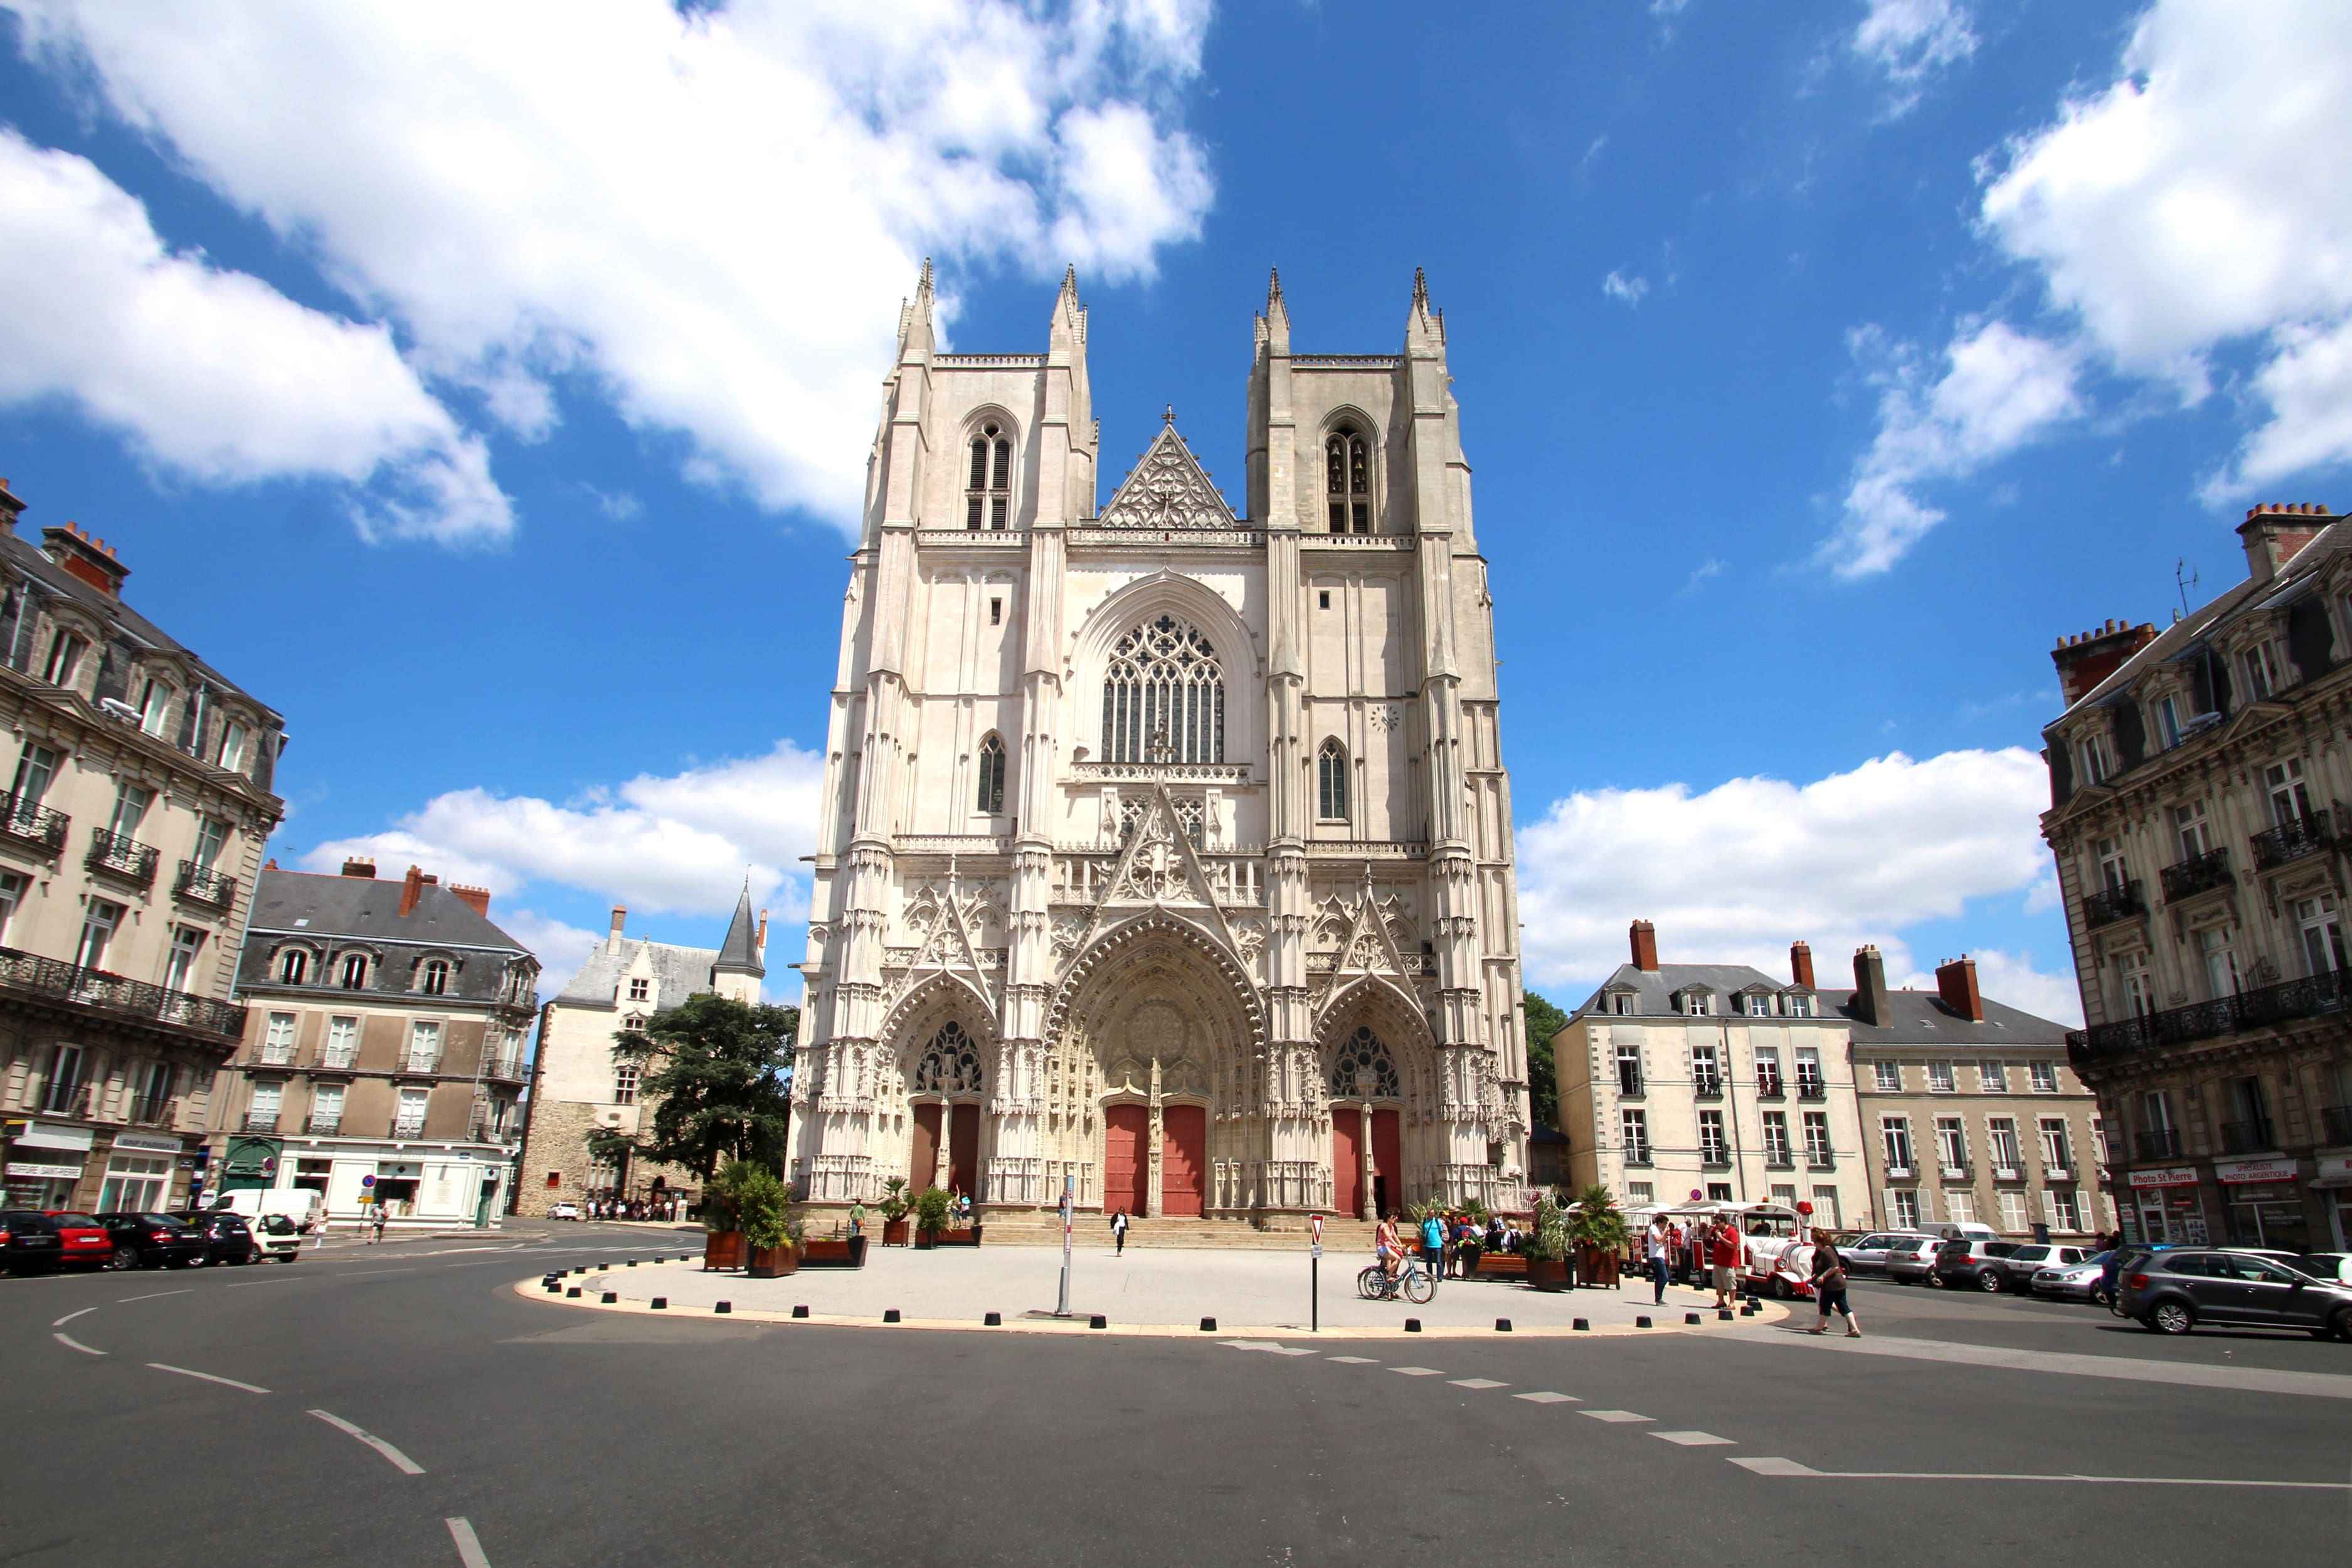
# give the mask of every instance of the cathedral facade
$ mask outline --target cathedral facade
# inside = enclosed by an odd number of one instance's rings
[[[1529,1126],[1508,783],[1501,756],[1489,567],[1477,550],[1444,328],[1418,273],[1399,353],[1295,355],[1278,278],[1257,321],[1248,384],[1246,517],[1237,516],[1177,430],[1173,412],[1106,505],[1097,505],[1098,433],[1089,394],[1087,314],[1071,275],[1054,301],[1043,353],[946,353],[936,348],[928,264],[903,323],[870,460],[864,531],[848,582],[831,717],[793,1092],[793,1178],[811,1203],[873,1200],[890,1178],[968,1192],[987,1205],[1052,1206],[1068,1186],[1079,1208],[1292,1226],[1311,1210],[1366,1216],[1432,1197],[1521,1205]]]

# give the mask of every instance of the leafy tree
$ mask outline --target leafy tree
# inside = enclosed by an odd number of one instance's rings
[[[709,1184],[722,1160],[758,1162],[774,1171],[784,1160],[789,1111],[790,1049],[797,1032],[797,1009],[746,1003],[705,994],[652,1016],[643,1032],[616,1031],[614,1047],[614,1063],[641,1069],[640,1097],[653,1107],[649,1129],[635,1139],[607,1131],[591,1136],[591,1152],[608,1161],[625,1150],[643,1159],[683,1166]]]
[[[1570,1016],[1531,989],[1524,993],[1526,1030],[1525,1040],[1528,1068],[1532,1118],[1535,1125],[1552,1127],[1558,1126],[1558,1084],[1550,1036],[1567,1025]]]

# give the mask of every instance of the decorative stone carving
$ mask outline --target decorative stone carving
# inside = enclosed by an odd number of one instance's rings
[[[1162,430],[1095,521],[1096,527],[1107,531],[1122,529],[1230,531],[1238,528],[1237,520],[1173,425],[1171,410]]]

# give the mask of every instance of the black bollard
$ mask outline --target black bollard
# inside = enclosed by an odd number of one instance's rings
[[[576,1299],[582,1296],[582,1288],[574,1286],[566,1289],[565,1294],[568,1299]]]
[[[1206,1332],[1215,1332],[1217,1328],[1217,1320],[1213,1317],[1202,1317],[1200,1321],[1200,1331]]]
[[[884,1312],[883,1319],[884,1323],[898,1323],[902,1321],[900,1309],[888,1309]],[[795,1317],[805,1317],[807,1314],[805,1307],[796,1307],[794,1312]]]
[[[1590,1321],[1582,1318],[1575,1318],[1572,1322],[1572,1331],[1589,1331],[1591,1327]]]
[[[1089,1321],[1089,1329],[1103,1330],[1108,1328],[1108,1318],[1104,1315],[1097,1314],[1090,1317]]]
[[[618,1300],[617,1293],[610,1291],[602,1292],[601,1300],[603,1304],[615,1304]]]
[[[718,1314],[731,1314],[731,1302],[728,1300],[720,1300],[715,1303],[714,1311]]]
[[[1704,1321],[1698,1312],[1694,1311],[1685,1313],[1685,1322],[1686,1326],[1692,1326],[1700,1325]]]
[[[1654,1326],[1651,1318],[1647,1316],[1638,1316],[1635,1321],[1634,1327],[1641,1329],[1647,1329]]]
[[[667,1310],[667,1297],[654,1297],[651,1301],[650,1306],[652,1310]]]
[[[1495,1321],[1495,1330],[1499,1332],[1509,1332],[1513,1331],[1512,1321],[1507,1318],[1497,1318]]]
[[[984,1314],[983,1326],[995,1327],[1002,1325],[1002,1317],[999,1311],[990,1311]]]
[[[1416,1318],[1407,1318],[1403,1325],[1404,1331],[1411,1333],[1418,1333],[1423,1331],[1421,1321]]]

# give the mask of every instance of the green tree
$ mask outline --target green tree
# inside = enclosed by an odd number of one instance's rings
[[[591,1153],[607,1161],[623,1149],[643,1159],[682,1166],[709,1184],[723,1160],[758,1162],[773,1171],[783,1164],[789,1111],[790,1049],[797,1032],[797,1009],[746,1003],[705,994],[652,1016],[643,1032],[616,1031],[613,1048],[615,1064],[640,1068],[640,1098],[653,1107],[649,1129],[635,1139],[605,1131],[591,1137]]]
[[[1532,1118],[1535,1125],[1555,1127],[1558,1123],[1558,1084],[1550,1037],[1568,1024],[1569,1016],[1536,992],[1525,991],[1525,1041],[1529,1077]]]

